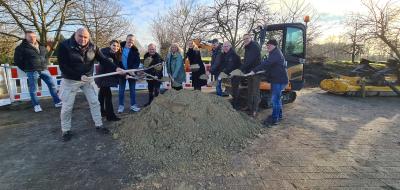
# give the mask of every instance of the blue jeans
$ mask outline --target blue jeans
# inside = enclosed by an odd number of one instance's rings
[[[218,96],[222,96],[222,92],[223,94],[222,89],[222,80],[218,80],[217,78],[216,92],[216,93]]]
[[[126,82],[127,80],[123,78],[121,78],[119,82],[119,104],[120,106],[124,106],[124,100],[125,94]],[[135,89],[136,81],[131,79],[128,79],[130,94],[130,100],[131,106],[136,104],[135,93]]]
[[[27,83],[28,81],[29,92],[33,106],[39,105],[39,101],[37,95],[36,96],[37,86],[37,82],[40,77],[44,82],[45,82],[48,87],[50,93],[53,99],[53,102],[56,104],[60,102],[61,102],[57,94],[57,92],[55,84],[51,76],[50,75],[49,71],[45,70],[46,71],[38,71],[26,72],[26,74],[28,78]]]
[[[272,114],[272,118],[274,122],[279,121],[281,118],[282,120],[282,99],[281,101],[282,92],[287,85],[288,84],[271,83],[271,98],[273,111]]]

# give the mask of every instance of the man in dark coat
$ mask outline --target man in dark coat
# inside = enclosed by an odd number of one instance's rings
[[[146,68],[163,62],[163,60],[160,55],[156,52],[156,45],[152,43],[148,45],[148,51],[144,56],[144,67]],[[147,80],[148,85],[149,97],[148,103],[144,106],[146,106],[150,105],[154,98],[158,96],[160,92],[160,88],[161,82],[157,80]],[[161,65],[147,70],[145,72],[160,79],[163,77],[163,66]]]
[[[223,52],[221,55],[220,63],[216,69],[219,70],[227,75],[231,75],[229,74],[234,70],[239,69],[241,65],[240,58],[240,57],[235,51],[232,47],[231,43],[227,41],[223,44],[222,48]],[[233,101],[232,104],[235,109],[239,109],[239,90],[240,78],[237,76],[233,76],[231,79],[231,85]]]
[[[124,42],[121,42],[122,55],[122,59],[120,63],[120,68],[127,69],[136,69],[139,67],[140,63],[140,56],[138,48],[134,45],[135,37],[133,34],[129,34]],[[119,89],[119,102],[118,113],[122,113],[124,110],[124,103],[126,83],[128,80],[130,95],[130,110],[136,112],[140,111],[139,107],[136,103],[136,80],[131,78],[126,78],[122,77],[120,78]]]
[[[15,49],[14,60],[15,65],[25,72],[28,78],[28,82],[29,92],[31,99],[32,104],[35,112],[41,112],[42,110],[37,97],[36,93],[37,89],[36,89],[38,78],[42,79],[46,84],[53,99],[55,107],[61,107],[62,104],[60,99],[57,94],[56,86],[47,68],[48,63],[47,48],[38,43],[35,32],[30,31],[25,31],[25,38],[19,46]]]
[[[215,77],[215,80],[217,80],[216,89],[216,94],[219,96],[228,96],[222,90],[222,81],[217,79],[221,71],[217,70],[218,66],[220,63],[221,56],[222,52],[222,45],[217,39],[213,39],[212,42],[212,48],[211,67],[211,75],[212,73]]]
[[[243,73],[248,73],[253,69],[260,64],[261,60],[261,52],[260,47],[256,42],[252,40],[252,38],[250,34],[245,34],[243,37],[244,43],[244,47],[245,51],[243,64],[242,64],[241,68],[240,68]],[[248,77],[247,78],[247,108],[243,110],[249,110],[253,117],[255,117],[258,111],[259,104],[261,99],[260,98],[260,93],[259,89],[260,81],[260,77],[257,75],[253,75]]]
[[[272,39],[267,42],[267,48],[269,55],[267,59],[263,61],[260,65],[253,69],[248,75],[253,75],[259,71],[266,71],[267,80],[271,83],[271,98],[273,109],[272,115],[267,118],[264,122],[267,126],[275,125],[279,123],[282,119],[282,102],[281,100],[282,92],[288,84],[287,65],[284,57],[281,51],[277,46],[278,44],[275,39]]]
[[[103,55],[97,46],[90,42],[90,35],[87,29],[83,28],[79,28],[71,38],[64,41],[60,44],[58,55],[58,61],[62,73],[61,92],[61,98],[63,102],[61,112],[61,120],[62,136],[64,141],[68,141],[72,138],[71,127],[71,122],[72,112],[76,94],[81,89],[85,95],[90,107],[90,112],[95,123],[96,129],[100,132],[107,134],[109,131],[103,124],[101,119],[100,106],[98,99],[96,90],[94,88],[94,81],[89,79],[88,77],[93,76],[94,63],[97,59],[101,64],[107,64],[115,70],[120,72],[121,75],[125,72],[121,69],[115,67],[112,62]]]

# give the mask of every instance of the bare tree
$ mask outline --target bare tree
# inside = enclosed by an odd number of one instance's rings
[[[391,55],[396,59],[400,59],[400,49],[399,51],[400,41],[399,37],[400,35],[400,6],[397,0],[392,0],[380,1],[370,0],[363,0],[362,4],[369,12],[361,17],[361,24],[366,30],[365,34],[372,38],[377,38],[381,40],[389,47]]]
[[[304,0],[280,0],[279,3],[280,7],[279,12],[276,13],[279,22],[287,23],[287,22],[291,23],[296,22],[302,22],[303,17],[310,14],[314,12],[312,5]]]
[[[170,47],[172,43],[179,41],[179,37],[173,30],[170,25],[169,18],[164,16],[159,15],[152,21],[151,25],[151,29],[152,33],[156,40],[159,45],[160,51],[160,55],[165,58],[167,54]]]
[[[307,23],[307,45],[310,46],[312,45],[313,41],[321,35],[321,31],[318,29],[321,27],[319,21],[320,15],[316,9],[311,5],[311,3],[306,0],[279,0],[279,4],[280,8],[275,14],[275,20],[279,23],[286,23],[303,22],[304,16],[308,15],[311,19],[311,23]]]
[[[21,34],[27,30],[31,30],[35,31],[39,34],[41,43],[50,47],[49,56],[53,53],[58,44],[62,29],[68,17],[69,11],[73,3],[71,0],[0,0],[0,23],[5,26],[18,27],[19,31],[16,33],[12,30],[1,30],[0,34],[12,37],[16,39],[22,39]],[[51,32],[53,35],[53,43],[48,44],[49,36]]]
[[[251,31],[258,26],[265,24],[269,17],[268,5],[266,0],[215,0],[213,6],[209,7],[208,19],[206,21],[206,25],[207,27],[205,31],[213,35],[219,36],[223,39],[225,39],[231,43],[233,47],[241,49],[242,45],[242,35]]]
[[[363,33],[363,28],[361,22],[361,18],[360,14],[350,14],[349,16],[348,14],[346,21],[345,20],[345,25],[348,30],[345,34],[346,37],[348,37],[350,43],[344,49],[345,52],[351,55],[352,64],[356,62],[355,61],[356,56],[360,56],[363,50],[365,38],[365,36]]]
[[[131,24],[124,16],[122,12],[122,8],[118,2],[114,0],[84,0],[77,3],[77,4],[75,18],[76,23],[84,26],[88,29],[91,34],[91,38],[95,44],[101,47],[108,46],[108,42],[113,39],[117,39],[129,33],[133,33],[133,28]]]
[[[186,50],[187,42],[192,39],[199,36],[202,31],[201,29],[204,27],[206,18],[204,15],[205,11],[205,8],[199,4],[198,4],[196,0],[180,0],[175,7],[176,8],[171,8],[168,12],[169,23],[171,28],[177,35],[179,39],[178,43],[180,43],[184,50]]]

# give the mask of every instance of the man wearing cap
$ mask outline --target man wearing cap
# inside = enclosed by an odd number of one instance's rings
[[[268,126],[277,125],[282,119],[282,103],[281,98],[282,92],[288,84],[287,67],[285,59],[280,49],[277,46],[279,45],[275,39],[270,39],[267,43],[267,50],[269,54],[268,58],[246,75],[253,75],[260,71],[264,71],[267,76],[267,80],[271,83],[271,98],[273,110],[272,115],[267,118],[263,123],[264,125]]]

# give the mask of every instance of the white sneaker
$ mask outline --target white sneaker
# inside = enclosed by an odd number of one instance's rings
[[[137,105],[133,105],[130,107],[130,111],[131,110],[135,112],[139,112],[140,110],[140,109]]]
[[[123,113],[124,111],[124,106],[123,105],[119,105],[118,109],[118,113]]]
[[[36,105],[35,107],[34,105],[34,110],[37,114],[37,112],[41,112],[42,110],[41,106],[40,105]]]
[[[60,103],[56,103],[54,106],[57,108],[63,107],[62,106],[62,102],[58,102]]]

